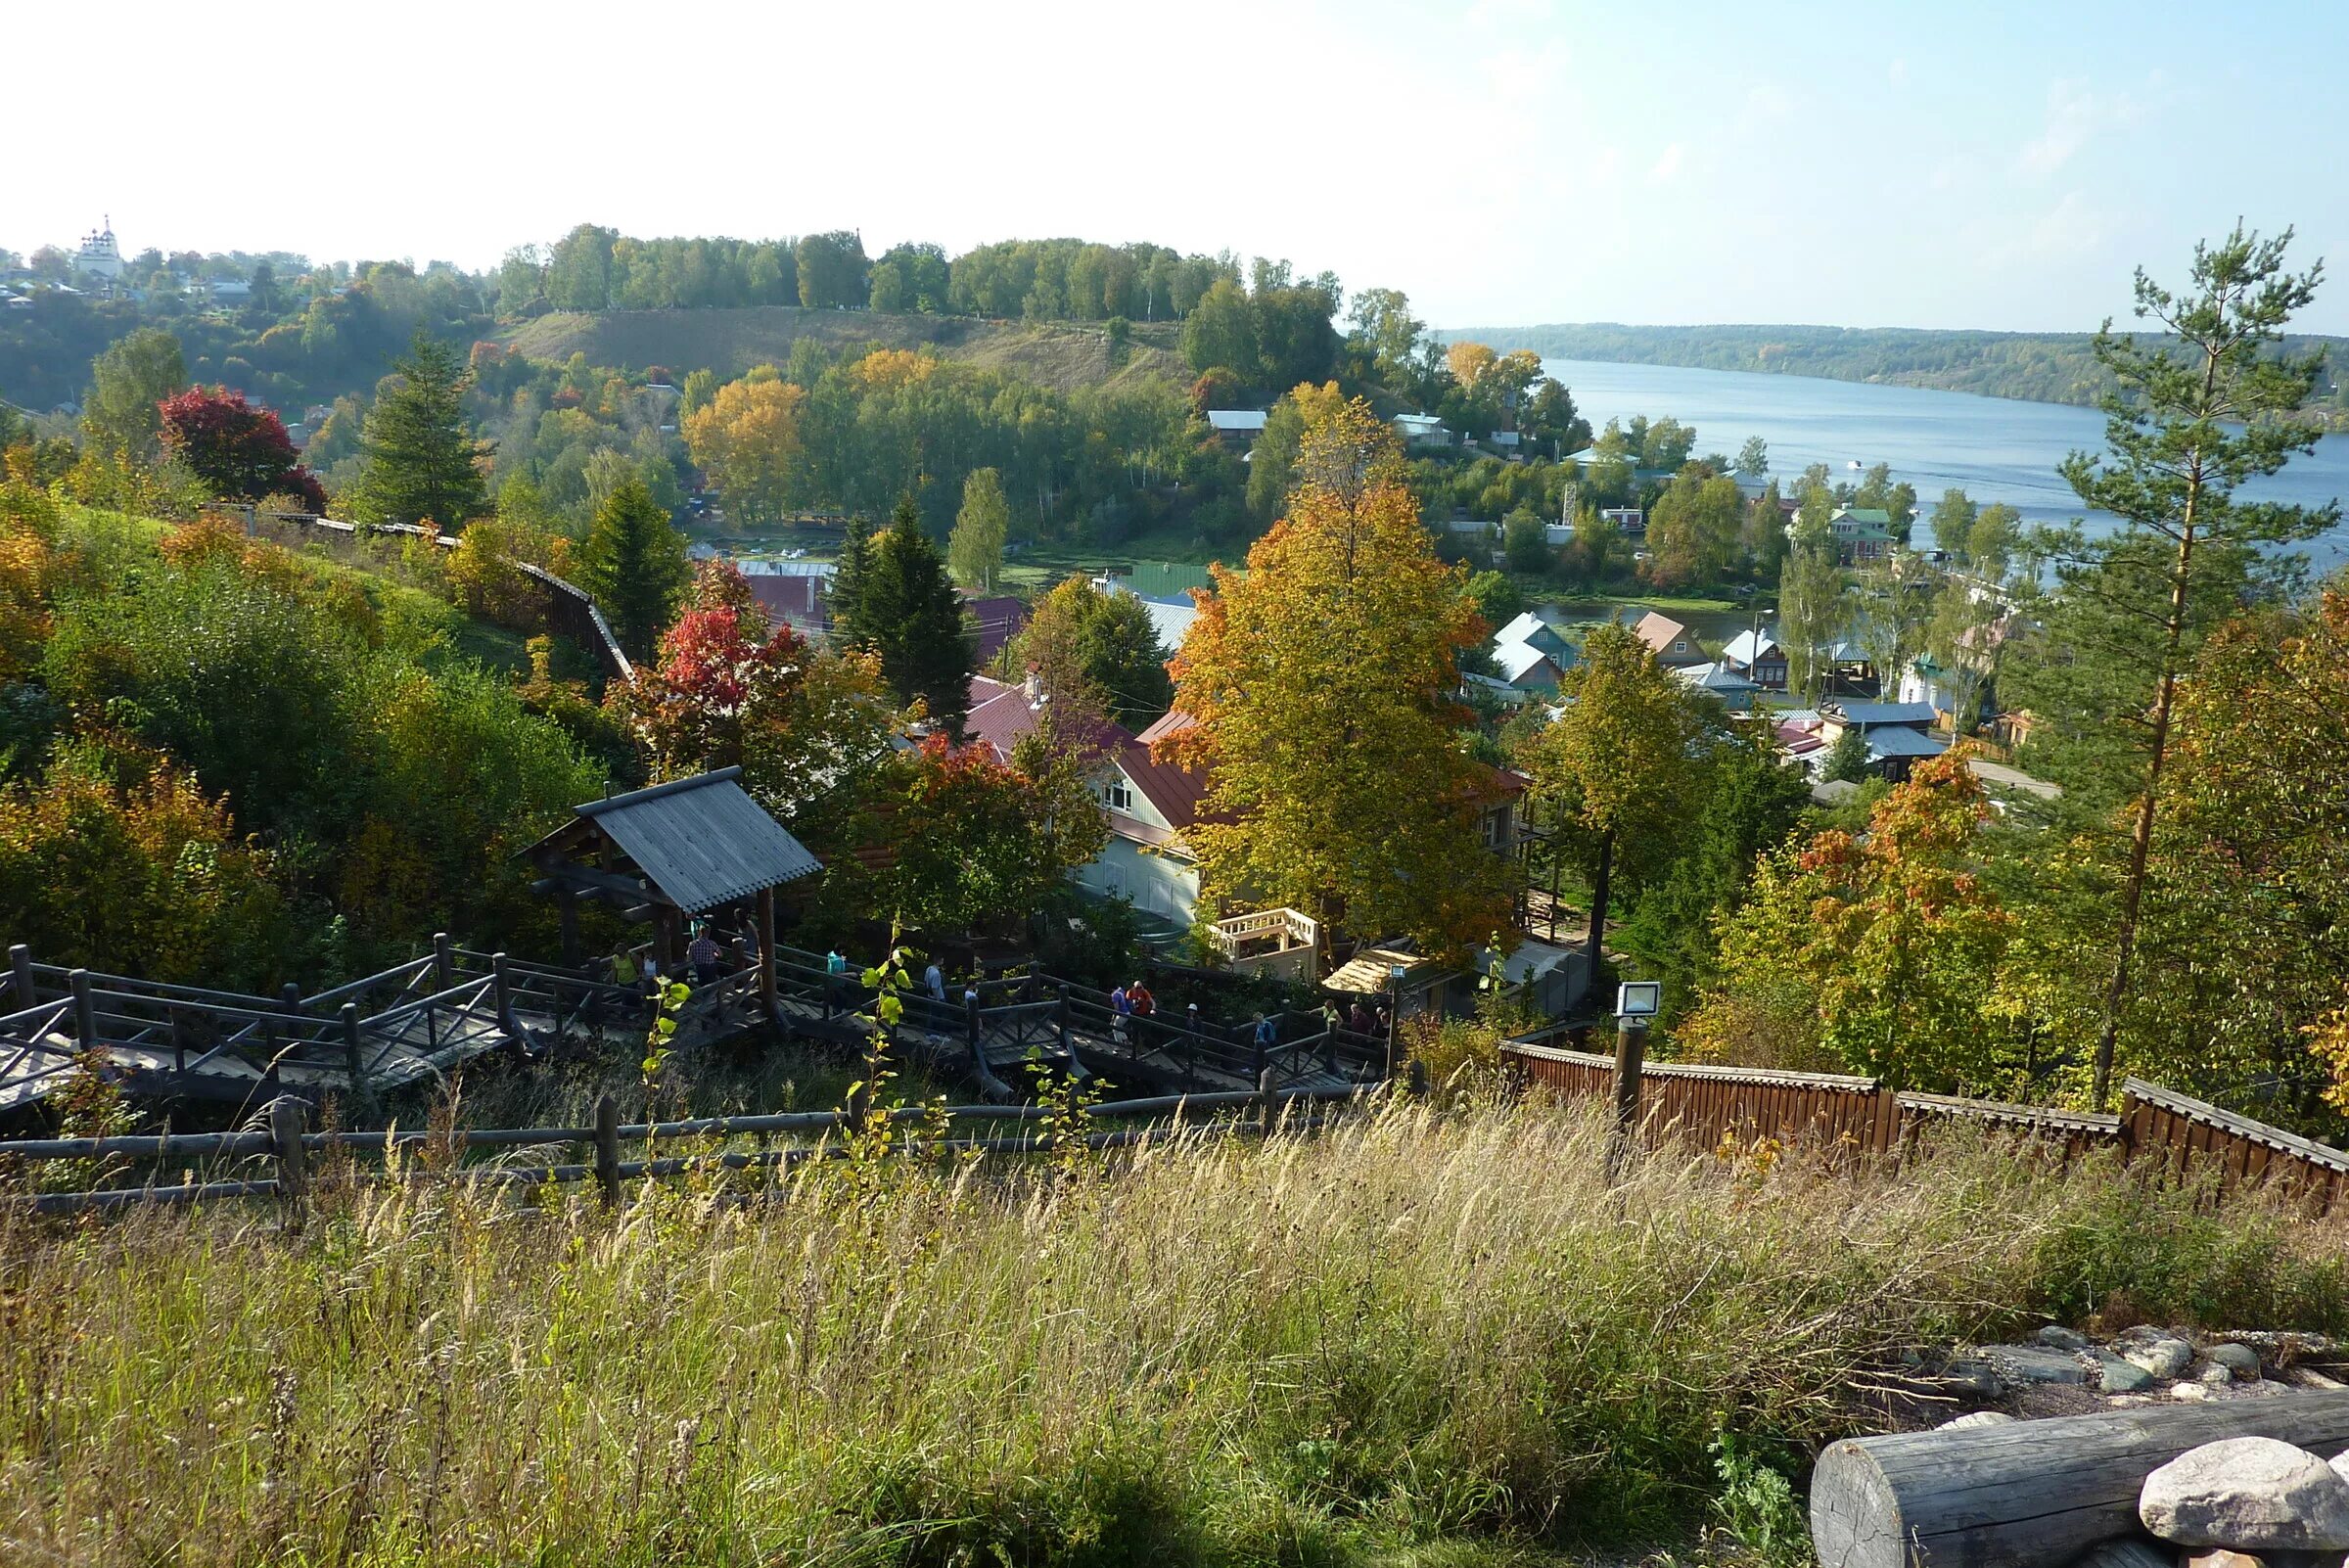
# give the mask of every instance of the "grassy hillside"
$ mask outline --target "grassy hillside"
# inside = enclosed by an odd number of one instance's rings
[[[1114,363],[1105,328],[1095,324],[1016,322],[764,306],[744,308],[551,314],[524,323],[506,336],[511,347],[532,358],[560,362],[580,351],[590,363],[634,369],[661,364],[680,374],[705,366],[729,379],[760,363],[784,363],[796,340],[810,336],[832,350],[873,342],[894,347],[930,346],[943,356],[972,362],[1061,391],[1150,376],[1188,382],[1188,373],[1174,350],[1176,329],[1171,323],[1137,324],[1122,360]]]

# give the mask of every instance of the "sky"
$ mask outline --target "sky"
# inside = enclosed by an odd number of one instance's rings
[[[474,269],[588,220],[635,234],[782,235],[852,227],[872,254],[908,238],[960,250],[985,240],[1064,235],[1282,257],[1354,287],[1399,287],[1435,326],[1748,322],[2081,331],[2128,310],[2132,269],[2178,279],[2196,240],[2232,226],[2296,227],[2295,259],[2339,258],[2345,273],[2299,321],[2303,330],[2349,333],[2349,198],[2336,107],[2349,66],[2349,4],[2308,2],[1964,3],[1584,5],[1557,0],[1259,0],[1215,6],[896,0],[886,7],[671,0],[663,6],[460,4],[258,9],[232,20],[130,0],[106,7],[30,6],[10,21],[11,87],[0,113],[14,154],[0,182],[0,249],[69,245],[109,214],[125,250],[291,250],[321,259],[446,259]]]

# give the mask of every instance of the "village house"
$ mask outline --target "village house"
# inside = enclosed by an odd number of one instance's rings
[[[1830,752],[1847,731],[1857,729],[1866,743],[1870,771],[1896,783],[1907,778],[1917,760],[1942,755],[1949,744],[1929,733],[1938,716],[1929,703],[1829,702],[1819,708],[1819,739]]]
[[[1764,630],[1750,629],[1737,634],[1723,648],[1722,663],[1744,676],[1761,689],[1784,691],[1788,679],[1789,658],[1773,633]]]
[[[1405,447],[1451,446],[1453,442],[1452,434],[1437,416],[1425,414],[1398,414],[1392,422]]]
[[[1267,411],[1261,409],[1212,409],[1207,411],[1206,418],[1212,432],[1227,449],[1244,452],[1250,450],[1261,437],[1267,421]]]
[[[1714,697],[1734,714],[1751,713],[1759,685],[1724,661],[1677,669],[1672,673],[1693,689]]]
[[[1830,517],[1830,527],[1837,546],[1839,558],[1844,564],[1852,565],[1882,559],[1892,548],[1890,512],[1881,509],[1845,507],[1837,509]]]
[[[1712,663],[1711,659],[1685,625],[1657,612],[1650,611],[1632,626],[1633,631],[1649,649],[1659,663],[1670,669],[1681,669]]]

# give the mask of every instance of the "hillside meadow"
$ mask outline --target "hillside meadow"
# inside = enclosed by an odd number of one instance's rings
[[[819,1164],[754,1190],[696,1180],[639,1192],[610,1214],[576,1191],[543,1190],[525,1205],[428,1180],[390,1185],[332,1171],[299,1229],[256,1204],[67,1225],[0,1218],[0,1558],[16,1564],[984,1564],[1485,1562],[1675,1547],[1798,1561],[1797,1473],[1814,1445],[1865,1422],[1852,1387],[1904,1352],[2058,1316],[2349,1327],[2342,1230],[2245,1204],[2221,1212],[2096,1165],[2064,1173],[1978,1142],[1939,1145],[1902,1175],[1841,1173],[1773,1152],[1650,1158],[1608,1191],[1596,1118],[1547,1105],[1399,1103],[1306,1137],[1240,1144],[1194,1135],[1127,1156],[1114,1171],[1081,1157],[957,1165],[898,1153]]]

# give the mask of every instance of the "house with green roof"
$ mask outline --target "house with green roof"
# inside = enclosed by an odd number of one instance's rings
[[[1830,527],[1843,562],[1853,564],[1879,559],[1889,553],[1892,541],[1890,513],[1885,509],[1842,507],[1835,510],[1830,519]]]

